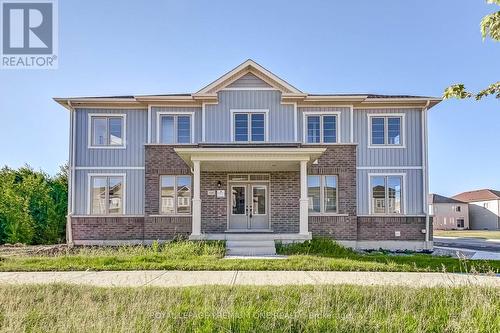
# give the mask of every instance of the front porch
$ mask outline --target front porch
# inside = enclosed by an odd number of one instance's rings
[[[293,241],[311,239],[308,223],[307,173],[308,165],[320,157],[326,149],[322,148],[281,147],[277,148],[268,147],[264,148],[179,148],[173,149],[191,169],[193,175],[192,228],[190,239],[199,240],[205,239],[228,240],[242,237],[285,241]]]

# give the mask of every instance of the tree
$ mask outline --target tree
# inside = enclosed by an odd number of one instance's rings
[[[452,98],[464,99],[473,97],[477,100],[489,95],[495,95],[496,99],[500,98],[500,81],[493,83],[486,88],[476,93],[473,93],[466,90],[465,85],[461,83],[450,86],[444,92],[443,96],[445,99]],[[488,37],[495,41],[500,41],[500,11],[487,15],[481,20],[480,26],[483,42]],[[500,0],[486,0],[487,3],[500,5]]]

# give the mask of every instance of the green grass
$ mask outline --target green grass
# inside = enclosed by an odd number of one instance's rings
[[[500,261],[479,260],[479,261],[462,260],[446,257],[438,257],[426,254],[405,254],[397,255],[381,252],[361,254],[345,248],[330,240],[317,239],[300,244],[277,245],[278,253],[289,255],[287,260],[224,260],[225,246],[223,242],[202,242],[180,241],[151,246],[97,247],[74,248],[50,255],[16,255],[0,257],[0,271],[58,271],[81,270],[310,270],[333,271],[413,271],[426,272],[431,271],[500,273]]]
[[[500,231],[477,230],[434,230],[433,232],[434,236],[460,237],[471,237],[475,238],[494,239],[500,239]]]
[[[218,286],[179,288],[102,288],[86,286],[52,285],[27,285],[23,286],[0,286],[0,331],[5,332],[120,332],[353,332],[500,332],[500,289],[480,287],[432,288],[333,286],[235,287]]]

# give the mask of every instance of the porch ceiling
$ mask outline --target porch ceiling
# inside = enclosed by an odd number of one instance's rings
[[[325,152],[326,148],[175,148],[176,153],[189,165],[192,167],[195,160],[200,161],[200,167],[202,171],[225,171],[229,172],[274,171],[299,171],[300,161],[313,161],[319,158]]]

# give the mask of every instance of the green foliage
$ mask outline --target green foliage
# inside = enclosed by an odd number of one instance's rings
[[[67,167],[62,167],[60,173],[53,178],[43,172],[33,170],[29,165],[16,170],[5,167],[0,170],[0,243],[50,244],[64,241],[64,232],[67,210]]]
[[[486,88],[476,93],[472,93],[466,90],[464,84],[456,84],[446,88],[443,94],[443,99],[448,99],[452,98],[463,99],[474,97],[476,100],[480,100],[484,97],[491,95],[495,95],[498,100],[500,97],[500,81],[499,81],[490,85]],[[495,41],[500,41],[500,11],[487,15],[481,19],[480,28],[483,41],[488,37]],[[500,5],[500,0],[487,0],[486,3]]]

